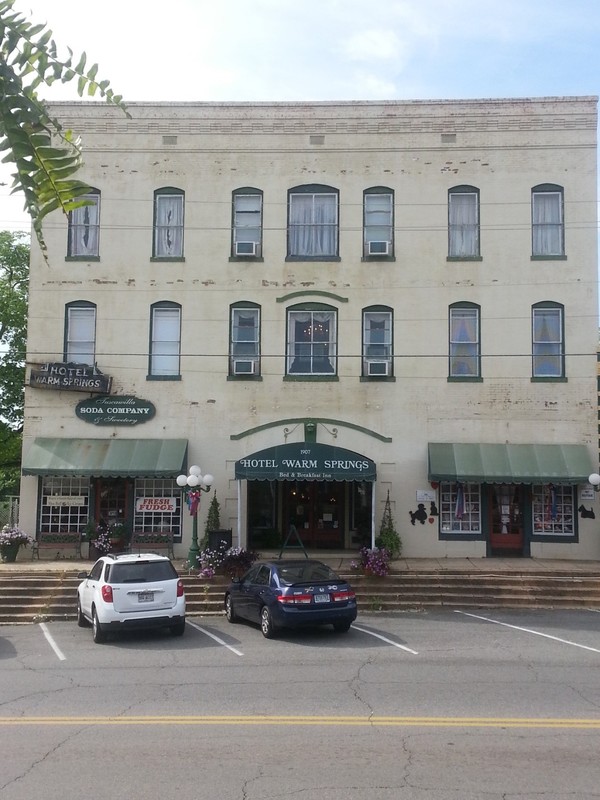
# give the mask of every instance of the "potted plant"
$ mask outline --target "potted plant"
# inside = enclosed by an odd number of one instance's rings
[[[238,547],[236,548],[230,548],[226,551],[221,563],[221,568],[226,575],[232,578],[239,577],[245,573],[260,556],[257,552],[248,550],[244,548]]]
[[[0,556],[2,561],[8,563],[12,563],[16,561],[20,547],[26,547],[33,542],[32,538],[16,526],[5,525],[0,532]]]
[[[96,527],[94,537],[90,539],[89,548],[89,556],[94,560],[107,553],[111,550],[111,541],[107,527],[99,523]]]
[[[396,530],[391,510],[390,496],[388,491],[381,523],[379,535],[375,541],[376,547],[386,549],[389,553],[391,559],[398,558],[402,551],[402,543],[399,535]]]

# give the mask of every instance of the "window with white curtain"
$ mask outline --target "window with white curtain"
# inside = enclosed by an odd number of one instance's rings
[[[181,308],[178,304],[163,302],[151,306],[151,326],[149,376],[154,377],[172,378],[180,376]]]
[[[533,336],[532,351],[532,358],[533,362],[532,373],[533,377],[557,378],[564,377],[563,307],[556,303],[540,304],[532,306],[532,332]]]
[[[318,304],[311,308],[298,308],[288,310],[287,321],[288,336],[287,343],[287,373],[291,375],[330,375],[335,374],[337,369],[336,356],[336,310]]]
[[[297,187],[289,191],[288,226],[288,256],[303,259],[312,259],[336,257],[338,253],[338,191],[330,187],[320,186],[310,187]]]
[[[241,376],[257,375],[260,371],[259,354],[260,332],[260,308],[254,304],[237,304],[231,308],[230,370],[230,375]]]
[[[532,188],[532,256],[564,256],[565,251],[564,244],[563,195],[563,187],[547,184]]]
[[[82,258],[91,257],[95,258],[99,257],[100,190],[94,189],[89,193],[80,198],[88,203],[84,206],[78,207],[69,213],[68,222],[68,256]]]
[[[467,378],[480,377],[480,310],[478,306],[468,303],[451,305],[449,316],[449,376],[455,378]]]
[[[392,342],[392,313],[391,309],[380,307],[374,307],[363,310],[363,355],[362,374],[366,377],[384,377],[393,375]]]
[[[68,304],[66,308],[64,357],[66,362],[85,364],[94,367],[95,359],[96,315],[96,307],[93,303],[82,301]]]
[[[479,192],[475,187],[465,186],[451,188],[448,193],[448,238],[449,242],[448,257],[453,258],[475,258],[480,256],[479,231]]]
[[[365,257],[392,256],[394,251],[393,228],[393,191],[383,188],[373,188],[365,191],[363,195],[363,244]]]
[[[233,248],[232,255],[236,257],[254,257],[262,255],[262,193],[258,189],[237,189],[233,194],[233,231],[232,244]]]
[[[154,194],[154,219],[153,258],[182,258],[184,252],[183,248],[184,236],[184,192],[178,189],[167,187],[156,190]]]

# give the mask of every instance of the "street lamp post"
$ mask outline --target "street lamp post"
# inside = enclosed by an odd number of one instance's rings
[[[198,567],[198,557],[200,552],[198,542],[198,513],[200,506],[200,498],[202,492],[209,492],[214,480],[213,476],[209,474],[202,475],[201,467],[194,465],[189,468],[189,475],[179,475],[176,479],[178,486],[182,489],[192,517],[192,542],[188,554],[188,561],[192,569]]]

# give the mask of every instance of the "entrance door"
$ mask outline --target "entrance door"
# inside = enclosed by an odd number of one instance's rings
[[[288,533],[291,524],[295,525],[299,536],[305,547],[332,549],[342,549],[344,545],[345,493],[345,482],[305,481],[294,482],[285,481],[283,487],[284,538]],[[289,544],[295,544],[292,537]]]
[[[490,487],[490,546],[493,553],[502,554],[522,555],[524,542],[523,522],[524,498],[524,487],[520,484],[495,484]]]
[[[103,523],[108,526],[114,523],[124,523],[127,517],[127,481],[123,478],[99,478],[96,483],[96,519],[98,523]]]

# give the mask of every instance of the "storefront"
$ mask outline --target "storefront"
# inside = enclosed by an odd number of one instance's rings
[[[129,536],[131,532],[150,533],[172,532],[174,542],[180,542],[182,535],[182,494],[174,479],[186,469],[187,439],[102,439],[36,438],[23,457],[23,474],[39,477],[36,533],[84,533],[89,522],[112,526],[124,526]]]
[[[374,523],[376,464],[366,456],[346,449],[314,442],[301,442],[280,445],[256,452],[237,461],[235,465],[235,476],[238,482],[247,481],[246,502],[246,528],[249,547],[277,547],[286,539],[291,530],[295,531],[301,544],[312,549],[338,549],[355,548],[373,542],[375,533]]]
[[[579,445],[529,444],[472,444],[430,443],[428,447],[429,465],[429,479],[438,491],[440,507],[440,539],[451,541],[484,539],[487,555],[530,556],[533,543],[549,542],[576,543],[579,536],[578,513],[583,513],[578,497],[578,486],[588,483],[588,476],[594,471],[587,447]]]

